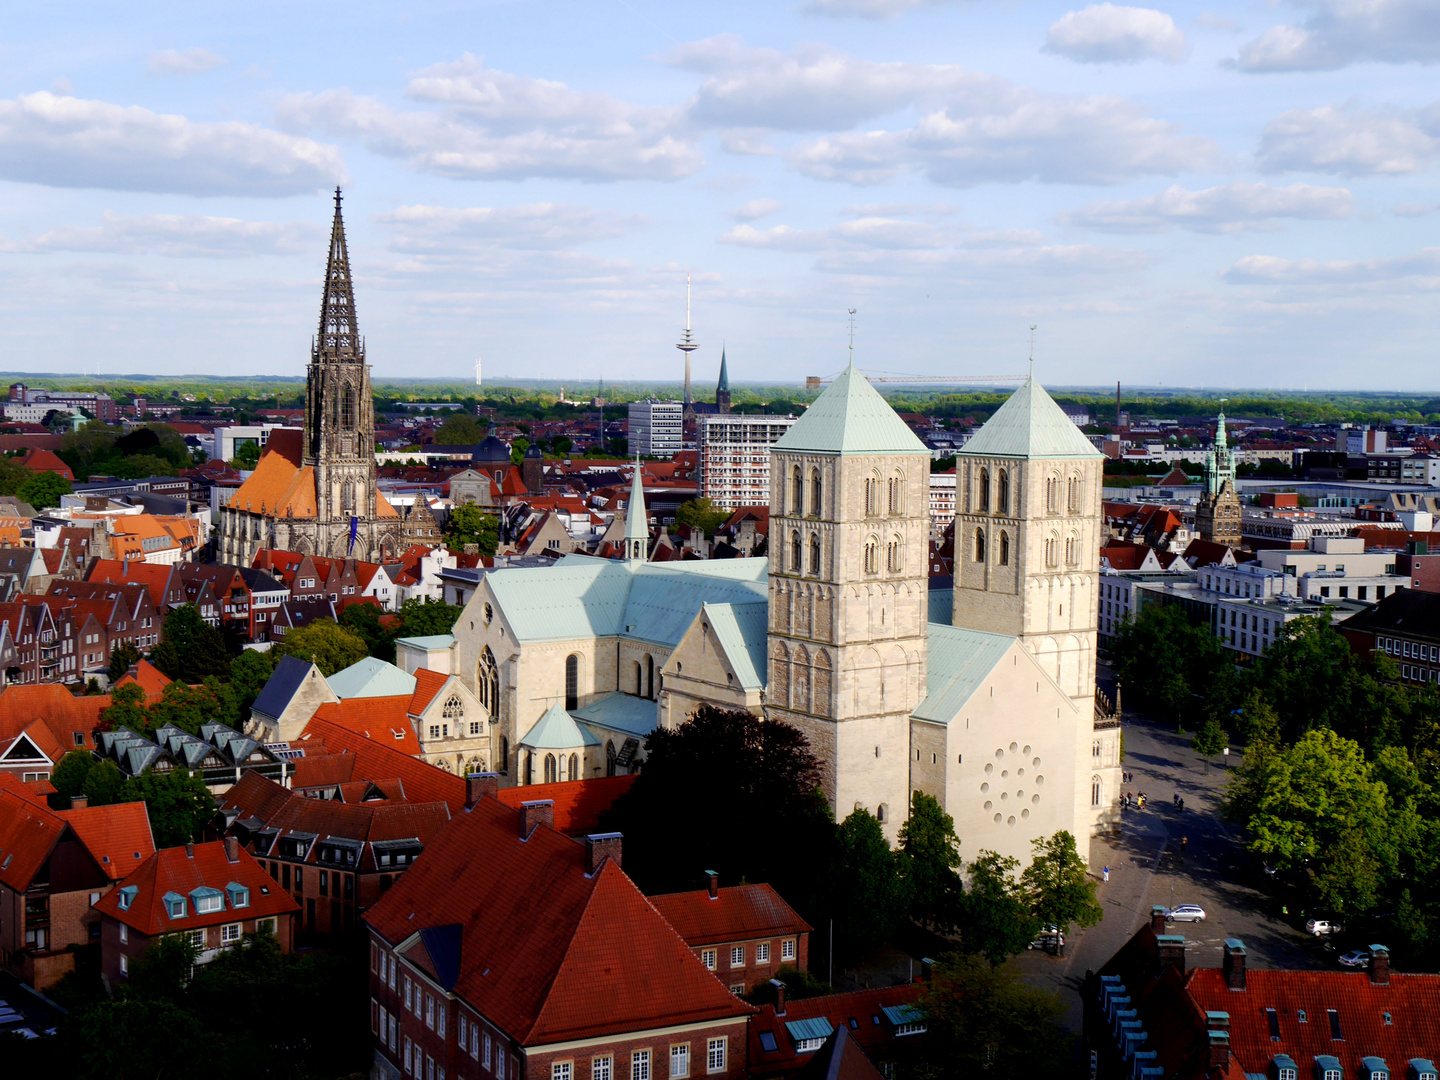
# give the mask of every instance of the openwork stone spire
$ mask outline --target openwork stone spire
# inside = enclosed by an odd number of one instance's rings
[[[335,209],[319,326],[319,335],[312,350],[316,362],[364,361],[364,347],[359,335],[348,254],[341,209],[341,190],[337,187],[334,197]]]

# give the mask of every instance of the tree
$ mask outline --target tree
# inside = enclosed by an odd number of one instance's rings
[[[518,468],[523,464],[524,455],[531,445],[530,440],[522,436],[518,436],[512,441],[510,453],[512,464]]]
[[[1240,713],[1241,730],[1245,733],[1246,743],[1242,764],[1233,774],[1227,785],[1222,806],[1225,816],[1232,821],[1244,824],[1256,812],[1263,793],[1270,760],[1280,751],[1279,738],[1280,721],[1276,713],[1257,692],[1248,697]]]
[[[223,634],[203,619],[195,605],[188,603],[174,608],[165,616],[161,643],[152,653],[152,663],[168,677],[190,683],[198,683],[208,676],[229,677],[230,661]]]
[[[329,619],[319,619],[307,626],[291,630],[285,636],[284,640],[271,648],[279,655],[291,655],[308,662],[314,662],[324,676],[329,676],[365,658],[369,654],[365,643],[360,637]]]
[[[962,937],[965,951],[985,956],[992,966],[997,966],[1009,957],[1024,951],[1040,929],[1041,923],[1031,912],[1029,900],[1017,877],[1019,860],[983,849],[975,862],[970,865],[971,884],[962,904]]]
[[[98,762],[88,772],[82,784],[82,794],[86,796],[91,806],[100,806],[122,801],[122,793],[126,778],[114,762],[107,759]]]
[[[399,614],[399,632],[396,637],[411,637],[450,634],[462,611],[461,607],[444,603],[437,599],[413,597],[403,601]]]
[[[463,413],[457,413],[447,418],[435,432],[434,440],[438,445],[453,446],[473,446],[486,438],[486,432],[474,416]]]
[[[21,485],[17,493],[20,498],[38,510],[53,508],[59,506],[63,495],[72,493],[73,489],[70,481],[54,472],[48,471],[35,474]]]
[[[60,795],[67,798],[82,794],[85,781],[95,764],[95,757],[87,750],[75,750],[65,754],[51,773],[50,781]]]
[[[1198,753],[1207,758],[1220,753],[1228,746],[1228,735],[1224,727],[1217,718],[1211,717],[1205,721],[1192,741],[1192,747]]]
[[[100,712],[99,719],[102,729],[114,731],[124,727],[140,734],[148,735],[152,729],[147,708],[147,695],[138,683],[132,681],[117,687],[111,694],[111,704]]]
[[[192,735],[198,735],[201,726],[207,723],[222,722],[222,704],[215,690],[205,685],[195,686],[179,681],[175,681],[166,686],[159,701],[150,706],[149,715],[151,725],[157,730],[166,725],[172,725]]]
[[[16,496],[22,486],[34,476],[33,472],[22,465],[16,460],[8,457],[0,458],[0,495]]]
[[[1032,914],[1044,925],[1056,925],[1063,933],[1072,923],[1084,927],[1095,925],[1103,919],[1103,911],[1096,898],[1096,883],[1088,879],[1086,864],[1079,854],[1073,834],[1062,830],[1048,838],[1040,837],[1032,841],[1032,863],[1022,872],[1021,883],[1029,898]]]
[[[905,915],[908,900],[896,853],[892,851],[879,821],[864,808],[856,808],[839,826],[836,835],[830,882],[830,902],[844,951],[857,959],[888,939]]]
[[[729,512],[716,508],[709,498],[702,497],[681,503],[676,510],[676,522],[701,530],[708,537],[713,537],[714,532],[730,517]]]
[[[236,706],[242,717],[247,714],[274,670],[275,659],[270,652],[253,649],[244,649],[230,662],[229,685],[236,698]],[[369,605],[352,605],[347,612]]]
[[[108,674],[112,683],[117,681],[125,675],[130,667],[138,663],[144,656],[132,642],[126,641],[113,646],[109,662]]]
[[[229,463],[232,467],[238,470],[249,470],[254,469],[261,455],[261,449],[257,441],[247,439],[242,441],[236,446],[234,456]]]
[[[911,906],[910,915],[934,929],[950,929],[956,924],[962,890],[957,871],[961,865],[960,841],[955,832],[953,819],[932,796],[916,791],[912,796],[910,816],[900,829],[901,866]]]
[[[1202,708],[1210,713],[1231,709],[1237,692],[1232,663],[1209,628],[1193,622],[1179,606],[1149,606],[1135,619],[1125,619],[1115,637],[1110,652],[1116,674],[1127,690],[1158,715],[1184,726],[1199,726],[1197,714]]]
[[[569,455],[573,447],[573,441],[568,437],[563,435],[552,438],[550,442],[551,448],[555,456],[564,458]]]
[[[377,606],[369,604],[351,604],[342,614],[339,621],[341,626],[355,634],[365,642],[370,656],[393,663],[395,657],[394,633],[381,624],[381,611]]]
[[[498,520],[492,515],[486,514],[476,504],[466,503],[452,509],[445,530],[448,543],[452,549],[461,550],[467,545],[473,544],[478,547],[479,554],[493,557],[498,547]]]
[[[215,802],[200,776],[182,768],[176,768],[164,773],[150,771],[125,780],[119,801],[142,801],[146,803],[156,847],[170,847],[198,840],[215,807]]]
[[[1067,1074],[1073,1040],[1062,1025],[1066,1009],[1056,993],[1027,986],[1015,965],[992,966],[975,957],[949,957],[939,961],[919,1005],[928,1016],[929,1040],[923,1052],[924,1064],[916,1073],[926,1077],[964,1080],[984,1074],[1002,1077]]]
[[[1368,718],[1376,707],[1358,685],[1362,676],[1348,643],[1331,624],[1328,616],[1302,616],[1286,624],[1275,642],[1254,665],[1251,684],[1261,689],[1278,714],[1283,735],[1290,740],[1315,727],[1336,727],[1356,724],[1356,712]]]

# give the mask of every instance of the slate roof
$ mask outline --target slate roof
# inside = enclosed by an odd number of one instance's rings
[[[519,745],[533,749],[568,749],[580,746],[601,746],[601,740],[573,719],[560,704],[551,705],[541,717],[530,729]]]
[[[713,900],[706,889],[652,896],[650,902],[690,946],[799,934],[812,929],[780,896],[770,885],[762,883],[719,888]]]
[[[519,813],[488,797],[455,819],[365,915],[365,922],[396,947],[425,930],[460,925],[455,994],[521,1045],[530,1046],[746,1016],[754,1010],[730,994],[635,887],[613,859],[604,861],[594,874],[586,874],[584,846],[543,824],[522,839]]]
[[[1104,455],[1097,449],[1035,379],[1031,376],[956,453],[963,456],[1038,458],[1100,458]]]
[[[414,694],[416,687],[416,677],[391,664],[373,657],[366,657],[356,663],[330,676],[327,681],[333,692],[343,700],[350,698],[389,697],[404,695],[408,697]]]
[[[1396,633],[1433,640],[1440,639],[1440,595],[1418,589],[1402,588],[1348,619],[1345,624],[1346,630],[1370,633]]]
[[[930,454],[929,450],[901,419],[890,405],[858,371],[852,363],[821,394],[774,445],[775,449],[841,454],[881,453],[886,454]]]
[[[273,719],[281,715],[303,683],[314,665],[291,655],[286,655],[281,658],[274,671],[263,687],[252,707],[254,711]]]

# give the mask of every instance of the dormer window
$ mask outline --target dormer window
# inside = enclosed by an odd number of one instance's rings
[[[186,917],[187,909],[185,897],[172,892],[164,895],[163,900],[168,914],[171,919],[178,919]]]
[[[138,892],[138,887],[134,886],[127,886],[120,889],[118,893],[118,903],[120,910],[125,911],[129,910]]]
[[[229,897],[231,909],[249,907],[249,891],[247,887],[235,882],[231,882],[226,887],[226,892]]]
[[[194,890],[189,894],[198,914],[208,914],[223,911],[224,906],[223,894],[218,890],[206,887],[201,887]]]

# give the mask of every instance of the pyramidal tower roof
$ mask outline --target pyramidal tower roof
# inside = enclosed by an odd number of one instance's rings
[[[930,453],[924,444],[900,418],[893,408],[856,369],[852,361],[848,366],[774,445],[775,449],[839,454]]]
[[[1103,456],[1035,379],[1032,374],[1023,384],[957,453],[972,456],[1034,458],[1078,458]]]
[[[717,391],[729,391],[728,369],[725,349],[722,346],[722,355],[718,381],[717,386]]]
[[[351,274],[341,208],[341,190],[337,187],[334,195],[335,208],[319,326],[319,333],[314,350],[316,360],[338,361],[364,359],[363,343],[359,337]]]

